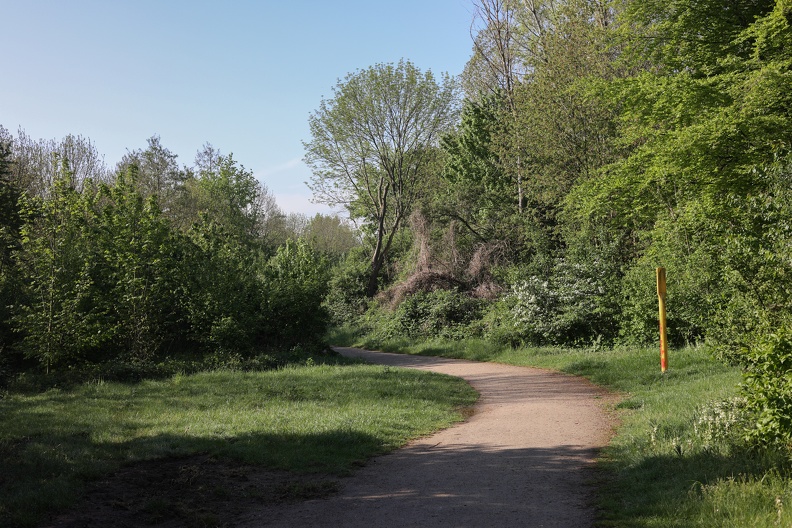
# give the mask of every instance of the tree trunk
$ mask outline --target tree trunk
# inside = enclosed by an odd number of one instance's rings
[[[383,262],[381,258],[376,258],[378,259],[373,260],[371,269],[366,290],[366,295],[370,298],[377,294],[378,287],[378,279],[380,271],[382,267]]]

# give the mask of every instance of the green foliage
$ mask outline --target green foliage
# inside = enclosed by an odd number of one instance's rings
[[[408,296],[394,308],[389,308],[373,301],[366,312],[357,322],[368,336],[367,346],[379,347],[387,341],[397,339],[429,339],[440,337],[451,339],[460,339],[471,336],[479,331],[475,322],[481,317],[485,304],[482,300],[473,298],[469,294],[457,291],[440,289],[432,291],[420,291]]]
[[[771,293],[777,283],[786,285],[783,258],[772,257],[773,248],[783,253],[781,240],[786,237],[779,190],[770,191],[765,173],[791,146],[789,131],[790,56],[780,51],[791,35],[781,2],[773,9],[772,2],[727,3],[718,1],[680,2],[628,2],[620,18],[625,60],[633,60],[634,75],[611,83],[608,89],[621,106],[619,141],[627,155],[602,169],[599,177],[579,183],[567,197],[567,215],[581,221],[578,225],[625,233],[630,245],[625,247],[623,337],[645,342],[657,326],[647,314],[653,313],[652,268],[665,265],[669,274],[669,335],[679,343],[705,338],[726,342],[745,337],[762,326],[762,312],[774,303],[757,300],[767,295],[783,307],[786,288]],[[770,243],[771,221],[777,226]],[[702,35],[702,20],[708,21]]]
[[[748,197],[730,196],[725,205],[730,211],[730,229],[724,238],[722,248],[725,272],[722,278],[730,295],[721,302],[719,311],[713,322],[721,356],[739,362],[740,350],[750,346],[753,339],[765,333],[771,333],[789,321],[789,313],[792,306],[792,273],[789,242],[792,237],[792,196],[789,185],[791,171],[788,160],[781,160],[767,170],[757,172],[757,184],[753,195]]]
[[[786,447],[792,446],[792,328],[785,326],[774,333],[762,338],[759,343],[747,350],[743,359],[747,366],[742,389],[747,399],[747,409],[752,413],[755,425],[748,433],[748,437],[752,442],[762,444],[779,444]]]
[[[343,257],[354,248],[360,245],[358,235],[352,227],[337,216],[329,216],[318,213],[309,220],[302,235],[315,249],[336,260]]]
[[[113,186],[103,185],[98,193],[95,238],[97,260],[94,264],[96,286],[95,301],[102,314],[101,327],[96,330],[112,342],[113,347],[121,356],[131,360],[144,361],[152,358],[166,342],[173,339],[171,326],[176,322],[175,305],[172,299],[179,287],[175,280],[180,250],[179,240],[170,230],[167,222],[160,210],[155,197],[144,199],[137,190],[137,171],[133,165],[126,173],[121,173]],[[105,346],[112,344],[104,341]]]
[[[496,142],[502,126],[500,115],[504,104],[501,97],[490,96],[478,101],[466,101],[462,111],[461,123],[456,132],[443,138],[442,147],[447,155],[443,175],[448,183],[449,190],[438,205],[441,212],[459,220],[476,238],[485,240],[504,234],[498,231],[504,227],[506,218],[517,211],[517,200],[513,198],[514,186],[512,179],[502,166]]]
[[[315,343],[325,331],[326,316],[321,306],[326,291],[328,263],[303,243],[286,246],[268,262],[261,216],[273,212],[265,208],[264,191],[249,171],[237,165],[231,156],[220,156],[196,178],[173,172],[174,158],[155,141],[147,151],[128,157],[112,182],[81,181],[78,190],[68,159],[63,159],[61,169],[51,187],[39,196],[21,195],[18,208],[10,202],[20,194],[3,178],[3,220],[0,286],[3,340],[0,373],[4,379],[29,366],[10,355],[17,351],[46,370],[92,372],[103,365],[123,364],[142,373],[176,353],[190,351],[198,358],[208,353],[220,365],[227,361],[239,364],[259,355],[260,348],[299,348],[300,343]],[[190,228],[184,228],[185,210],[168,217],[159,206],[158,191],[165,194],[170,206],[186,204],[178,200],[189,198],[195,201]]]
[[[656,267],[665,267],[668,279],[667,301],[668,317],[668,337],[673,346],[681,346],[702,340],[712,326],[712,320],[728,293],[722,280],[724,265],[723,252],[717,237],[709,223],[696,219],[697,226],[687,218],[677,218],[675,222],[663,222],[665,237],[654,244],[629,268],[622,281],[621,310],[621,339],[626,342],[647,344],[658,340],[658,306],[656,284]]]
[[[530,274],[513,282],[510,293],[501,305],[509,308],[501,315],[506,319],[494,329],[498,340],[505,342],[537,345],[556,344],[585,344],[592,341],[605,343],[613,340],[614,321],[618,309],[608,281],[613,276],[607,268],[608,261],[557,259],[548,275]]]
[[[427,292],[419,292],[408,297],[398,306],[393,315],[395,324],[400,334],[412,338],[430,338],[434,337],[455,338],[465,337],[469,332],[468,325],[479,317],[484,303],[464,293],[450,290],[436,290]]]
[[[177,155],[173,153],[162,144],[159,136],[154,135],[147,140],[147,146],[146,150],[138,149],[127,153],[119,163],[117,167],[117,173],[126,173],[132,166],[136,172],[135,185],[144,197],[155,195],[167,206],[172,206],[177,201],[179,188],[188,175],[179,166],[177,162]]]
[[[219,156],[212,167],[201,170],[197,178],[188,181],[188,188],[192,194],[196,210],[218,224],[245,244],[252,244],[260,240],[262,235],[261,226],[268,212],[262,208],[261,199],[266,193],[252,172],[237,164],[232,155]]]
[[[423,73],[410,62],[402,60],[397,64],[379,64],[350,74],[335,86],[333,99],[322,101],[319,108],[309,118],[312,140],[306,143],[306,161],[313,171],[310,187],[318,201],[332,205],[343,205],[351,216],[365,223],[373,238],[371,263],[367,292],[369,298],[376,293],[381,271],[386,264],[393,241],[410,214],[424,187],[427,174],[435,162],[437,142],[453,125],[457,116],[456,83],[446,74],[438,84],[431,71]]]
[[[17,266],[13,258],[14,252],[18,250],[20,242],[20,229],[22,222],[20,215],[19,202],[21,195],[21,190],[11,181],[13,160],[10,141],[6,140],[2,135],[3,130],[0,126],[0,380],[5,376],[6,364],[12,362],[16,359],[12,353],[12,347],[17,338],[14,334],[11,319],[13,306],[22,300]]]
[[[267,288],[263,302],[264,335],[278,343],[293,344],[301,342],[308,338],[318,341],[327,329],[328,315],[322,302],[328,290],[329,268],[329,260],[303,241],[287,243],[279,248],[276,254],[269,261],[264,270],[265,283]]]
[[[103,185],[96,191],[77,192],[71,186],[69,173],[56,180],[48,197],[27,199],[25,203],[26,222],[22,227],[22,243],[17,256],[27,301],[19,306],[15,321],[23,337],[20,346],[27,356],[35,359],[47,368],[73,366],[86,361],[101,361],[122,357],[131,361],[150,360],[170,338],[175,319],[172,296],[177,289],[175,281],[178,245],[153,198],[144,200],[137,190],[135,178],[137,174],[133,166],[111,186]]]
[[[648,62],[650,66],[669,72],[689,71],[698,77],[720,73],[719,64],[725,55],[736,55],[745,60],[752,50],[738,39],[740,32],[750,26],[755,19],[773,10],[774,0],[753,0],[741,2],[732,2],[725,0],[708,0],[702,1],[680,0],[668,1],[627,1],[620,21],[622,36],[627,43],[626,56],[635,61]]]
[[[25,222],[21,228],[21,243],[17,258],[27,302],[18,307],[15,316],[15,324],[23,336],[19,346],[28,358],[34,359],[47,368],[79,359],[85,349],[96,348],[103,343],[101,308],[94,301],[94,240],[91,236],[96,224],[96,216],[90,196],[80,194],[71,187],[71,177],[66,166],[54,183],[47,198],[28,198],[24,200],[22,210]]]
[[[365,312],[368,302],[366,296],[366,290],[370,268],[370,264],[364,248],[358,247],[348,252],[343,260],[337,263],[332,270],[328,285],[328,291],[324,303],[334,326],[352,323]]]
[[[185,314],[188,336],[207,350],[220,353],[234,352],[248,354],[252,351],[257,331],[262,321],[260,308],[263,292],[258,276],[258,262],[256,256],[246,249],[240,240],[221,225],[204,216],[201,222],[194,225],[189,232],[181,279],[184,286],[179,301]]]

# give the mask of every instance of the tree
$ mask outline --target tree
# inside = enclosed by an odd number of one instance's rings
[[[37,360],[46,368],[78,359],[85,350],[103,344],[102,317],[94,302],[93,252],[92,247],[94,238],[91,234],[96,218],[91,197],[78,192],[72,187],[73,177],[64,162],[46,196],[23,196],[21,211],[25,221],[20,230],[21,242],[17,256],[26,302],[16,310],[15,323],[22,336],[20,347],[26,357]]]
[[[254,177],[252,172],[236,162],[232,154],[222,155],[214,151],[217,155],[211,163],[199,164],[197,176],[186,181],[188,199],[191,203],[192,223],[198,221],[201,214],[220,225],[247,245],[260,245],[266,242],[282,214],[268,188]]]
[[[261,330],[267,341],[290,346],[301,342],[305,343],[318,339],[326,331],[328,315],[322,303],[328,291],[329,271],[329,260],[304,241],[287,241],[268,262],[263,271],[265,281],[262,306],[263,312]]]
[[[518,53],[518,6],[508,0],[482,0],[475,4],[476,10],[475,19],[470,33],[477,32],[473,35],[474,52],[463,73],[463,79],[469,99],[475,101],[486,95],[493,95],[502,100],[500,119],[506,132],[506,138],[510,135],[509,129],[514,127],[517,116],[515,102],[515,88],[530,70],[530,64],[523,61]],[[514,163],[507,167],[506,156],[498,162],[508,169],[504,172],[515,180],[516,201],[519,212],[523,212],[524,192],[524,160],[518,156],[514,158]],[[536,17],[540,17],[539,6],[532,0],[529,3],[530,10]]]
[[[102,333],[110,335],[121,356],[133,360],[147,360],[153,358],[173,336],[171,331],[177,318],[173,296],[179,292],[178,279],[182,242],[160,210],[156,196],[144,197],[137,185],[138,173],[134,165],[119,175],[113,186],[101,185],[96,200],[97,216],[93,233],[97,256],[93,281],[98,287],[93,301],[103,310]]]
[[[460,221],[478,242],[487,242],[506,234],[500,232],[500,228],[508,226],[504,218],[517,212],[516,202],[512,200],[511,179],[504,170],[497,149],[496,140],[500,134],[503,99],[491,94],[477,101],[467,100],[462,111],[461,124],[455,132],[443,137],[442,146],[446,153],[443,175],[448,182],[450,199],[443,200],[448,218]]]
[[[303,238],[307,240],[313,248],[324,254],[336,257],[341,257],[351,249],[359,245],[358,236],[354,229],[337,216],[323,215],[318,213],[308,221],[303,231]]]
[[[565,196],[576,182],[593,177],[602,166],[614,160],[616,150],[613,146],[616,128],[616,105],[605,100],[602,91],[609,81],[619,75],[608,45],[612,32],[610,28],[612,17],[599,0],[568,0],[548,3],[543,25],[536,21],[541,15],[527,17],[533,24],[520,26],[522,32],[530,35],[529,42],[541,41],[527,48],[525,62],[531,64],[531,71],[515,89],[514,98],[515,111],[512,127],[501,141],[513,159],[520,160],[525,171],[522,186],[526,201],[536,223],[556,238],[557,215]]]
[[[185,179],[186,175],[176,162],[178,156],[162,145],[160,138],[155,135],[147,140],[148,146],[144,151],[140,149],[127,153],[118,164],[116,172],[124,172],[128,167],[133,165],[137,166],[137,184],[144,196],[157,195],[166,208],[172,197],[174,191]]]
[[[312,141],[305,143],[307,164],[314,170],[310,186],[317,201],[331,205],[344,205],[352,217],[361,219],[370,226],[373,236],[373,247],[367,292],[371,297],[377,290],[377,282],[395,235],[409,214],[420,192],[427,168],[436,154],[436,146],[442,133],[449,131],[458,117],[457,84],[446,74],[438,84],[430,70],[424,74],[409,61],[401,61],[397,64],[380,64],[350,74],[334,88],[334,98],[321,101],[320,107],[309,118]]]
[[[9,346],[15,339],[10,323],[11,307],[20,300],[18,269],[13,260],[13,253],[19,249],[21,220],[18,204],[22,191],[12,182],[13,164],[12,139],[6,130],[0,126],[0,370],[8,352]]]
[[[507,0],[482,0],[474,3],[475,8],[474,21],[471,27],[471,36],[474,44],[472,57],[468,62],[463,73],[463,84],[468,99],[476,100],[483,95],[499,94],[505,96],[509,104],[516,85],[528,71],[528,66],[517,54],[519,33],[517,29],[518,9],[514,2]],[[536,2],[530,1],[532,8]]]
[[[96,183],[109,180],[109,172],[103,159],[90,139],[80,136],[68,135],[60,141],[43,139],[35,141],[20,128],[16,139],[11,142],[14,162],[11,173],[11,181],[20,189],[32,196],[43,196],[52,188],[55,180],[61,177],[65,165],[71,180],[70,185],[80,192],[84,182],[89,181]]]

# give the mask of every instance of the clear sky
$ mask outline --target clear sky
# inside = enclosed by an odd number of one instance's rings
[[[249,169],[272,191],[284,212],[329,212],[328,208],[310,203],[311,192],[304,183],[310,178],[310,171],[302,162],[304,141],[309,140],[308,117],[323,98],[331,98],[336,81],[354,70],[407,58],[422,70],[459,75],[471,53],[470,27],[473,9],[472,0],[22,0],[0,0],[0,124],[15,134],[20,126],[33,139],[60,139],[69,133],[90,138],[111,168],[127,151],[146,147],[147,138],[158,134],[163,145],[178,155],[179,163],[191,165],[196,153],[207,141]]]

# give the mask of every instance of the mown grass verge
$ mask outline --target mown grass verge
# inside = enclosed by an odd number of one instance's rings
[[[10,393],[0,400],[0,526],[32,526],[46,513],[71,506],[89,482],[133,462],[190,455],[198,453],[298,472],[321,472],[341,475],[375,455],[397,448],[412,438],[443,428],[462,418],[461,408],[472,404],[478,396],[467,384],[456,378],[416,371],[361,365],[305,365],[264,372],[214,371],[132,383],[97,382],[32,394]]]
[[[347,345],[387,351],[488,361],[552,369],[583,376],[622,395],[614,410],[619,423],[616,434],[599,461],[603,481],[600,487],[598,525],[612,527],[767,527],[792,526],[792,473],[788,454],[747,449],[741,446],[739,416],[731,405],[721,403],[736,398],[740,378],[739,369],[725,365],[712,358],[706,349],[693,347],[671,351],[669,372],[660,374],[658,350],[628,348],[606,349],[510,348],[479,340],[411,342],[405,339],[374,341],[347,332],[333,335]]]

